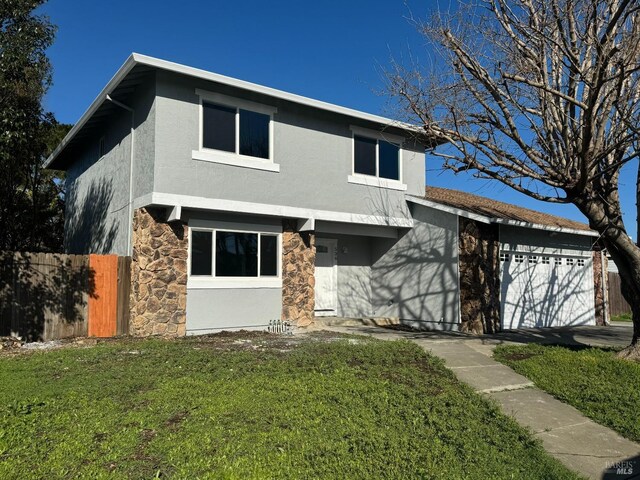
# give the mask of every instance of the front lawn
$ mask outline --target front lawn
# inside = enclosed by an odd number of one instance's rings
[[[584,348],[580,349],[557,346],[546,346],[531,344],[523,346],[499,346],[494,353],[495,358],[531,380],[540,388],[578,409],[585,415],[597,422],[615,430],[624,437],[636,441],[640,441],[640,391],[640,364],[616,358],[614,349]]]
[[[384,342],[359,338],[331,338],[327,333],[306,337],[280,337],[264,334],[241,333],[169,341],[156,339],[109,341],[90,348],[70,348],[0,358],[0,479],[59,478],[352,478],[577,478],[543,451],[533,437],[460,382],[440,362],[409,342]]]

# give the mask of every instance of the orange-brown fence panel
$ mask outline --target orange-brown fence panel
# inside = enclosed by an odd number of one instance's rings
[[[114,255],[92,255],[89,255],[89,266],[93,273],[95,287],[94,294],[89,299],[88,335],[98,337],[111,337],[116,335],[117,331],[118,278],[118,256]]]

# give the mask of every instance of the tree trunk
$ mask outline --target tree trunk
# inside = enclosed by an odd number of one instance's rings
[[[576,204],[589,220],[591,228],[599,232],[602,241],[617,267],[621,278],[622,295],[632,308],[633,334],[630,345],[617,354],[621,358],[640,361],[640,248],[630,237],[625,230],[619,205],[619,199],[610,197],[608,202],[600,202],[592,197],[583,203],[577,201]]]
[[[618,268],[621,279],[622,294],[632,308],[633,334],[631,344],[619,353],[619,357],[631,359],[640,360],[640,248],[635,245],[628,236],[626,241],[620,242],[620,237],[610,239],[603,235],[605,245]]]
[[[621,275],[622,294],[630,305],[632,310],[633,328],[633,337],[630,345],[617,354],[621,358],[630,359],[640,361],[640,296],[637,292],[637,289],[629,288],[625,279]]]

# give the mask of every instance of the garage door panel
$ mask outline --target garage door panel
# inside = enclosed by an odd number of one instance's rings
[[[571,257],[539,257],[516,252],[504,252],[501,256],[505,261],[501,262],[501,300],[503,329],[509,329],[577,325],[595,324],[592,265],[590,259],[584,258],[579,259]]]
[[[584,261],[584,265],[578,265],[576,260],[573,265],[563,265],[565,276],[561,296],[563,304],[563,316],[565,320],[564,325],[574,325],[595,324],[594,288],[593,277],[593,271],[591,262]]]

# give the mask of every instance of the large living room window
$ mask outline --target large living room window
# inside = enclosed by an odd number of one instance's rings
[[[195,90],[200,97],[200,148],[191,152],[194,159],[237,166],[279,172],[279,165],[273,161],[273,115],[278,110],[274,107],[201,90]]]
[[[400,190],[406,190],[406,186],[402,182],[402,160],[401,151],[402,138],[384,133],[352,126],[353,138],[353,159],[352,174],[348,178],[348,182],[365,185]]]
[[[244,279],[257,278],[279,278],[279,235],[274,233],[195,229],[191,229],[190,248],[190,277],[209,278]]]

